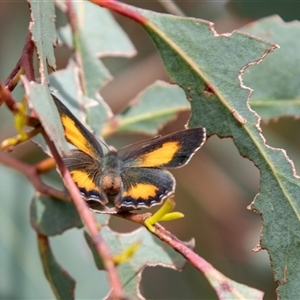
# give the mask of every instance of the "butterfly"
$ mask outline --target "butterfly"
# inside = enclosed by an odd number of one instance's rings
[[[115,213],[137,209],[144,207],[148,208],[160,204],[175,191],[176,182],[172,174],[165,168],[178,168],[186,165],[194,154],[204,143],[206,139],[206,133],[205,128],[190,128],[163,136],[156,137],[138,144],[139,146],[129,150],[122,155],[117,150],[109,148],[104,142],[98,140],[70,111],[60,100],[53,96],[64,130],[66,140],[77,148],[69,151],[68,155],[64,156],[63,160],[82,196],[92,210],[102,213]]]

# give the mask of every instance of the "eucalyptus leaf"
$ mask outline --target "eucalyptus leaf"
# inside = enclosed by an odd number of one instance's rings
[[[67,154],[69,150],[67,143],[64,137],[64,133],[63,129],[58,112],[54,103],[53,102],[51,95],[47,86],[43,84],[38,84],[34,82],[30,82],[22,75],[22,79],[26,93],[29,104],[34,110],[38,117],[46,132],[51,138],[56,146],[61,155]]]
[[[47,237],[43,235],[38,235],[38,244],[39,250],[43,265],[45,275],[50,284],[52,290],[55,295],[56,299],[74,299],[74,292],[76,283],[73,278],[69,275],[67,271],[62,268],[57,262],[53,254]]]
[[[41,0],[37,1],[27,0],[30,6],[31,12],[31,17],[30,30],[32,34],[32,39],[35,43],[39,60],[39,71],[41,78],[42,83],[48,83],[48,77],[47,64],[53,69],[57,68],[54,54],[54,47],[56,44],[57,37],[56,39],[55,18],[55,9],[53,0]]]
[[[30,211],[30,216],[31,224],[35,230],[41,234],[51,236],[61,234],[65,231],[69,229],[74,227],[81,228],[83,225],[80,217],[73,203],[60,200],[52,198],[51,197],[38,194],[36,194],[32,201]]]
[[[229,35],[218,35],[211,29],[213,24],[190,18],[181,18],[138,10],[148,21],[144,25],[157,46],[171,80],[183,88],[192,105],[192,115],[189,122],[190,127],[202,126],[206,128],[208,135],[216,134],[221,137],[232,137],[235,144],[242,156],[247,157],[261,170],[261,182],[260,191],[251,206],[252,210],[261,214],[263,221],[263,226],[260,246],[268,251],[273,268],[275,280],[279,286],[277,292],[279,297],[293,299],[297,298],[300,292],[299,284],[300,276],[300,245],[298,241],[300,237],[300,204],[298,200],[300,192],[300,180],[295,174],[294,166],[284,151],[267,146],[259,128],[258,117],[248,106],[249,90],[244,88],[239,78],[245,69],[254,63],[259,61],[270,52],[276,49],[276,45],[271,44],[239,32],[234,32]]]
[[[264,225],[262,235],[261,246],[267,249],[274,266],[275,279],[280,285],[277,295],[292,298],[299,294],[298,276],[294,274],[300,274],[300,255],[299,234],[300,230],[299,225],[300,205],[297,200],[300,190],[299,180],[295,175],[293,166],[283,150],[273,149],[267,146],[259,128],[257,115],[250,110],[247,101],[249,97],[249,90],[244,88],[240,79],[246,67],[260,61],[269,53],[276,49],[276,45],[263,41],[239,32],[223,35],[219,35],[214,31],[212,23],[190,18],[185,18],[155,13],[127,6],[126,8],[142,15],[146,20],[140,19],[142,24],[154,41],[160,53],[171,81],[177,84],[184,89],[187,97],[191,101],[192,113],[189,123],[190,127],[205,127],[209,135],[216,134],[221,137],[232,137],[240,153],[254,162],[261,172],[261,187],[260,192],[251,208],[263,215]],[[281,218],[284,210],[287,220]],[[284,270],[291,269],[291,273]]]
[[[145,267],[150,266],[160,266],[180,270],[184,267],[186,260],[172,248],[148,232],[145,228],[141,228],[129,233],[119,233],[110,229],[107,223],[101,226],[101,234],[105,241],[109,246],[111,251],[115,256],[123,252],[134,243],[139,242],[140,246],[129,260],[123,263],[118,266],[118,270],[126,295],[132,299],[145,299],[141,294],[139,286],[140,284],[142,273]],[[93,254],[96,265],[100,270],[103,268],[103,264],[97,253],[90,237],[85,233],[86,240],[87,240]]]

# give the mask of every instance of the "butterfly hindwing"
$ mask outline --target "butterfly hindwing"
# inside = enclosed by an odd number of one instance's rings
[[[168,171],[156,168],[129,168],[131,167],[122,169],[121,176],[123,184],[123,192],[122,197],[118,203],[115,204],[119,207],[129,207],[133,208],[150,207],[154,205],[160,204],[166,197],[174,192],[175,186],[175,180],[172,174]]]
[[[140,148],[127,152],[122,158],[125,166],[132,167],[147,167],[170,168],[176,168],[181,167],[188,163],[188,162],[196,151],[202,146],[206,138],[206,133],[204,128],[191,128],[154,139],[149,142],[142,144]]]
[[[62,102],[52,95],[53,98],[58,110],[64,129],[66,140],[85,153],[96,159],[103,155],[103,151],[100,144],[93,134],[78,120]]]
[[[80,191],[83,197],[87,201],[96,201],[105,204],[105,200],[100,190],[99,185],[100,179],[102,172],[100,163],[96,161],[91,157],[83,152],[79,150],[71,150],[69,155],[63,158],[63,160],[71,175],[73,180],[76,184]]]

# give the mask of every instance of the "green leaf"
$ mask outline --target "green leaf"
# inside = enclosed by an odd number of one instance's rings
[[[60,119],[59,115],[48,88],[48,86],[42,84],[38,84],[34,82],[29,82],[24,75],[22,79],[26,93],[27,98],[31,107],[37,115],[46,132],[52,139],[57,149],[61,155],[67,154],[69,150],[67,143],[64,137],[64,131]]]
[[[81,31],[77,31],[74,38],[76,41],[76,49],[81,62],[81,84],[83,92],[86,97],[95,98],[96,95],[100,87],[102,86],[112,78],[109,72],[100,60],[95,57],[88,48],[86,43],[86,39]]]
[[[300,22],[294,22],[286,23],[276,15],[272,17],[265,18],[241,29],[245,32],[254,35],[268,41],[276,43],[280,46],[279,50],[266,57],[263,62],[254,68],[247,69],[243,78],[244,84],[250,87],[254,90],[250,100],[251,107],[261,116],[263,120],[267,120],[284,116],[300,116],[300,87],[299,83],[300,71],[300,42],[298,38],[300,33]]]
[[[300,274],[300,244],[296,242],[299,240],[299,208],[295,196],[300,194],[299,183],[293,173],[293,169],[284,152],[267,147],[258,127],[258,118],[249,108],[247,102],[249,95],[249,90],[243,88],[239,78],[246,67],[258,61],[267,54],[274,50],[276,46],[239,32],[234,32],[229,35],[218,35],[213,29],[212,23],[190,18],[183,18],[134,9],[137,12],[144,16],[146,20],[139,19],[154,41],[160,53],[171,81],[177,84],[184,89],[187,97],[191,101],[192,113],[189,123],[190,127],[206,127],[208,135],[216,134],[222,137],[232,136],[235,144],[242,155],[252,160],[261,171],[262,176],[260,193],[253,208],[259,210],[263,215],[265,226],[263,230],[262,247],[268,248],[273,264],[277,265],[275,269],[275,279],[282,283],[286,283],[284,289],[289,292],[290,299],[299,291],[298,278],[294,279],[289,273],[284,272],[287,263],[294,273]],[[288,216],[288,220],[283,220],[282,215],[283,210]],[[284,260],[279,256],[285,256],[289,258]],[[276,209],[278,204],[281,209]],[[282,295],[281,289],[278,295]]]
[[[208,270],[205,275],[212,286],[216,292],[219,299],[228,299],[232,300],[234,299],[238,300],[243,299],[262,300],[264,293],[258,290],[244,285],[236,282],[228,278],[221,273],[214,269],[212,270]]]
[[[182,89],[175,85],[171,85],[161,81],[158,81],[142,92],[133,100],[131,104],[124,112],[107,122],[103,129],[103,135],[106,136],[116,132],[131,132],[129,131],[145,133],[153,135],[157,133],[160,128],[168,122],[176,118],[179,112],[188,110],[190,109],[190,105],[186,98]]]
[[[123,56],[130,57],[136,54],[135,48],[123,30],[118,24],[107,10],[87,1],[73,1],[73,3],[78,20],[77,24],[82,35],[83,42],[93,55],[102,56]],[[73,40],[70,26],[68,25],[58,30],[58,35],[61,41],[69,46],[73,46]],[[65,5],[64,7],[65,0],[60,1],[56,1],[61,9],[65,12]]]
[[[209,135],[216,134],[222,137],[233,137],[234,142],[242,156],[249,158],[261,171],[261,182],[260,191],[251,207],[255,211],[261,214],[263,219],[263,227],[261,241],[261,247],[268,250],[273,267],[275,280],[279,285],[277,292],[279,297],[289,299],[297,298],[300,292],[299,285],[300,275],[300,246],[298,242],[300,238],[300,204],[298,200],[300,192],[300,185],[299,178],[295,176],[294,167],[284,151],[267,146],[259,128],[258,117],[249,109],[247,101],[250,92],[243,87],[238,77],[242,75],[244,68],[258,61],[269,52],[275,49],[274,45],[237,32],[227,35],[218,36],[212,29],[210,24],[193,19],[175,17],[139,11],[152,22],[145,23],[146,28],[158,47],[171,80],[181,86],[185,91],[192,104],[192,115],[189,123],[190,127],[205,126]]]
[[[169,246],[151,234],[144,228],[139,228],[139,229],[127,234],[122,233],[118,233],[110,229],[107,224],[107,216],[106,219],[106,223],[101,226],[101,234],[105,241],[110,247],[112,254],[116,255],[121,253],[133,244],[139,242],[141,245],[130,260],[119,265],[118,270],[125,292],[130,299],[144,299],[139,289],[142,273],[145,267],[150,266],[161,266],[171,268],[177,270],[181,270],[185,264],[186,260],[182,256]],[[103,266],[94,247],[90,237],[86,237],[89,242],[88,243],[94,256],[95,262],[97,266],[101,270]]]
[[[41,78],[42,83],[48,83],[48,78],[47,63],[52,69],[56,69],[56,65],[53,46],[56,46],[55,13],[54,1],[50,0],[41,0],[37,1],[27,0],[30,6],[31,12],[31,17],[30,30],[32,34],[32,39],[35,43],[39,60],[39,71]]]
[[[84,232],[84,236],[86,241],[88,245],[91,250],[96,266],[99,270],[104,270],[104,265],[103,261],[99,255],[91,237],[85,230]]]
[[[51,248],[47,237],[43,235],[38,235],[38,244],[39,250],[43,265],[45,275],[51,286],[53,292],[57,300],[58,299],[74,299],[75,281],[67,272],[66,270],[62,269],[55,259],[51,250]]]
[[[52,198],[51,197],[38,194],[36,194],[32,201],[30,209],[30,216],[31,224],[35,230],[41,234],[51,236],[61,234],[65,231],[69,229],[74,227],[81,228],[83,225],[79,215],[73,203],[60,200]]]

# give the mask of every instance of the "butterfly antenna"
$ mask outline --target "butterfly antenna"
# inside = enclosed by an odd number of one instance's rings
[[[105,142],[102,138],[97,137],[97,139],[101,145],[103,145],[109,152],[110,150],[110,148]]]
[[[147,144],[151,141],[156,139],[162,136],[160,135],[156,135],[156,136],[149,138],[151,139],[147,139],[140,141],[138,141],[122,147],[123,148],[119,148],[118,151],[123,150],[125,149],[136,145]]]

